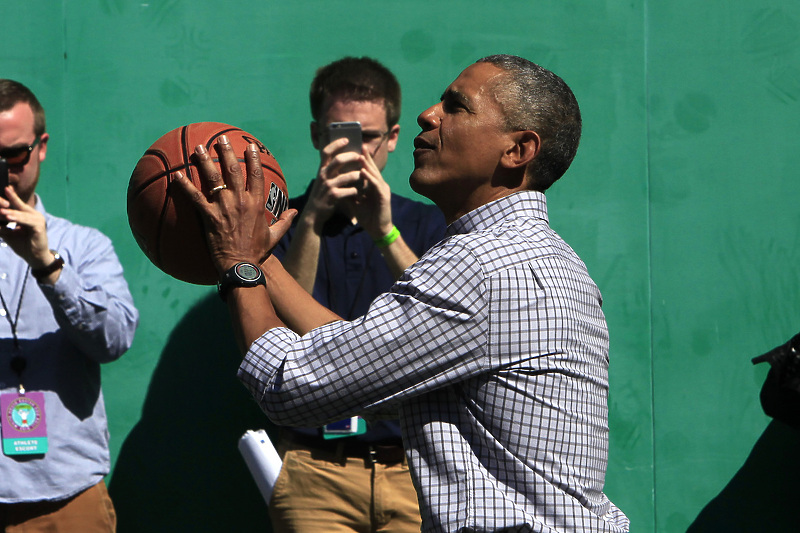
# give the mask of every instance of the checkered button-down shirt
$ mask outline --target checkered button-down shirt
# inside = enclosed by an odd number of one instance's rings
[[[541,532],[628,531],[628,519],[602,492],[607,462],[608,337],[599,291],[578,256],[549,228],[544,194],[524,191],[480,207],[450,225],[446,238],[411,266],[389,292],[376,298],[366,315],[356,320],[330,323],[301,337],[282,327],[270,330],[254,343],[240,368],[239,376],[274,422],[284,425],[318,425],[354,414],[399,412],[412,473],[420,498],[424,531],[471,532],[498,531]]]

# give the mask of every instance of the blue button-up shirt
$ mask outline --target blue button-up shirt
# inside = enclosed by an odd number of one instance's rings
[[[37,196],[37,208],[46,218],[49,246],[60,254],[66,262],[54,286],[39,285],[29,272],[28,265],[11,250],[6,243],[0,241],[0,291],[5,302],[0,316],[0,393],[16,393],[20,379],[11,369],[10,361],[16,354],[25,357],[26,366],[21,378],[26,390],[44,392],[49,452],[43,455],[19,456],[0,455],[0,502],[11,503],[67,498],[99,482],[110,470],[107,421],[100,381],[100,364],[115,360],[130,347],[138,321],[138,314],[110,239],[96,229],[80,226],[46,213]],[[15,346],[9,316],[13,322],[19,312],[16,324],[19,349]]]

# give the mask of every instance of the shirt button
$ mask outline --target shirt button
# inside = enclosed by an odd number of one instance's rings
[[[358,252],[352,252],[351,254],[351,258],[354,259],[358,259],[359,257],[359,256]]]
[[[7,311],[4,309],[0,309],[0,316],[5,317],[7,315]]]
[[[0,279],[4,280],[7,279],[8,275],[8,274],[4,272],[5,273],[0,273]]]

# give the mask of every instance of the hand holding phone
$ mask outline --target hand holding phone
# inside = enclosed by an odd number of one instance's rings
[[[362,151],[362,132],[360,122],[333,122],[328,125],[328,144],[340,138],[348,138],[348,144],[338,152],[354,152],[360,154]],[[360,165],[357,161],[343,166],[341,172],[347,172],[360,169]]]

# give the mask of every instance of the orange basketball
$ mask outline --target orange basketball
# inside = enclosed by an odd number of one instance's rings
[[[127,194],[127,210],[129,223],[135,240],[146,255],[158,268],[177,279],[196,284],[209,285],[217,283],[218,275],[211,261],[206,242],[201,218],[192,204],[173,183],[173,173],[181,169],[197,188],[207,193],[207,187],[201,182],[196,166],[190,157],[197,145],[204,145],[217,164],[216,153],[212,147],[220,135],[226,135],[245,172],[244,152],[250,142],[260,146],[261,163],[265,181],[264,215],[273,224],[288,205],[288,194],[285,180],[279,165],[268,149],[252,135],[236,127],[222,123],[202,122],[187,125],[170,131],[154,142],[139,160],[130,178]]]

